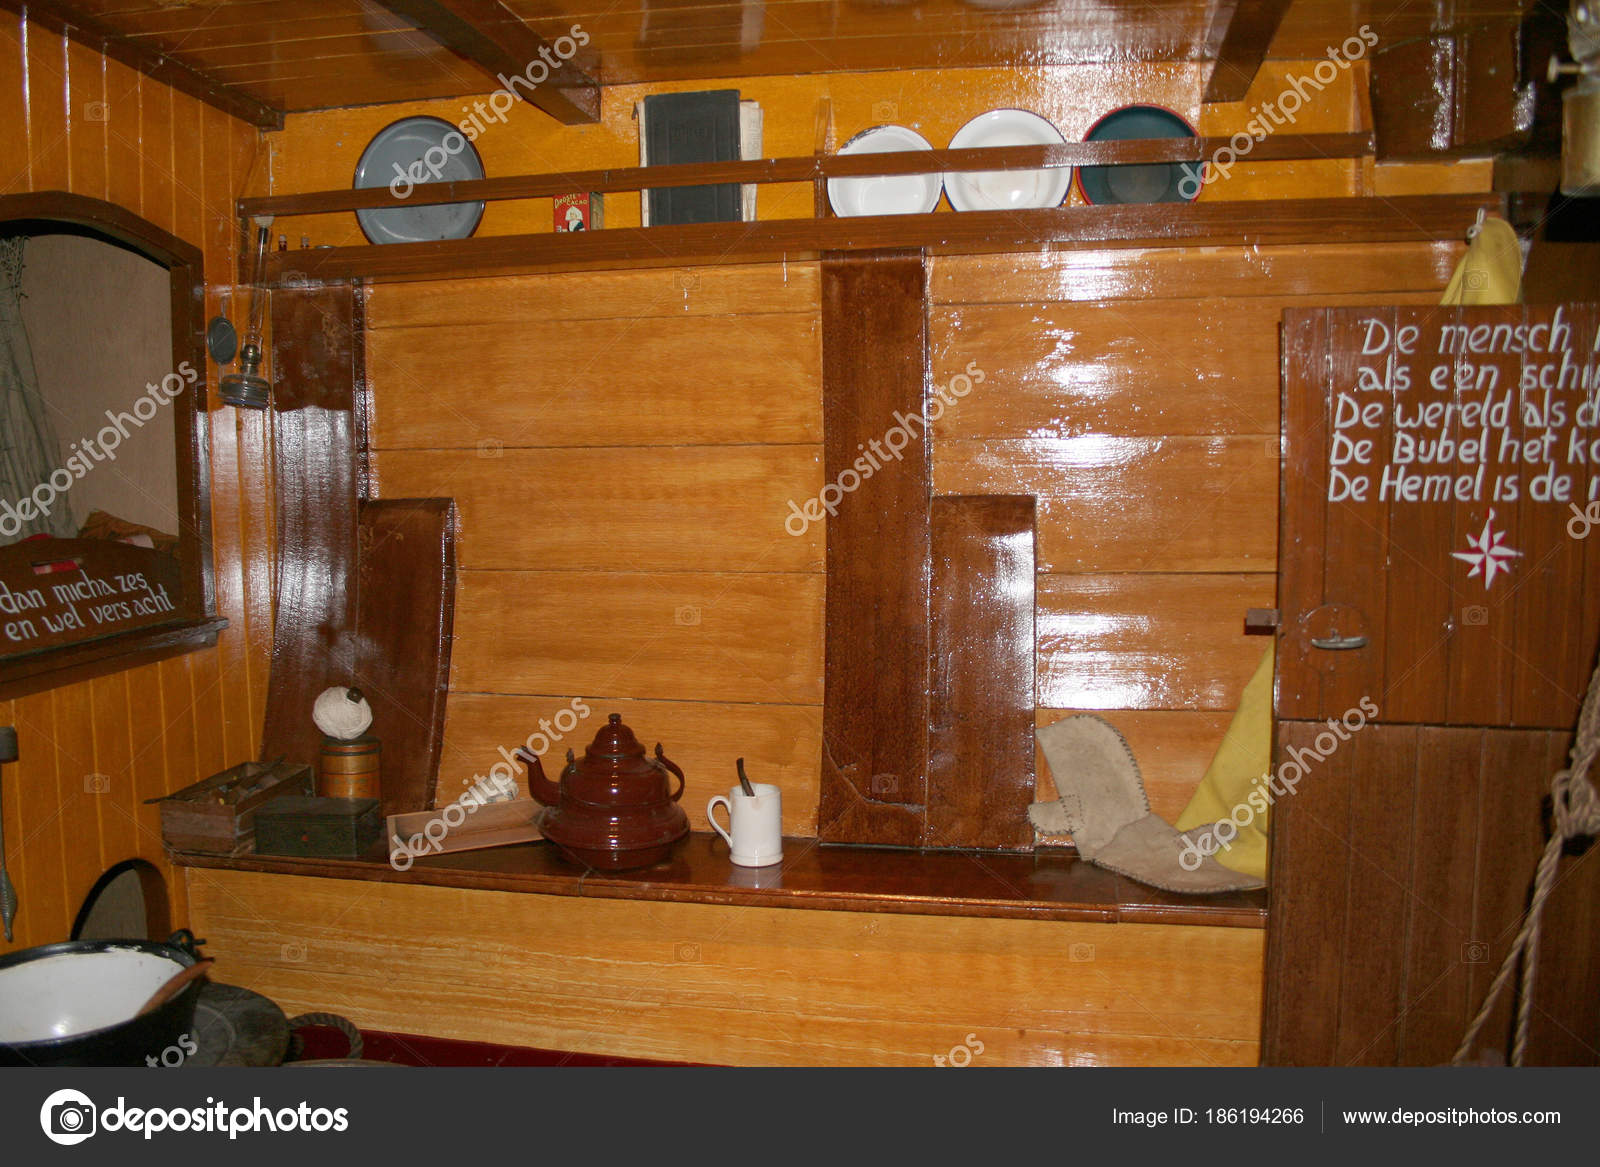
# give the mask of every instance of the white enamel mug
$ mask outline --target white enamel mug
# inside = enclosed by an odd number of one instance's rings
[[[781,862],[781,792],[775,784],[753,783],[754,797],[745,794],[740,786],[732,787],[726,796],[718,795],[709,800],[705,811],[712,827],[730,846],[732,864],[745,867],[762,867]],[[720,804],[728,809],[730,829],[724,829],[717,820],[715,809]]]

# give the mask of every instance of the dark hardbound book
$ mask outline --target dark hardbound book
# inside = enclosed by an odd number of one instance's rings
[[[643,99],[647,162],[651,165],[740,160],[739,90],[719,90],[656,95]],[[741,220],[740,185],[730,183],[649,190],[649,222],[653,225],[732,221]]]

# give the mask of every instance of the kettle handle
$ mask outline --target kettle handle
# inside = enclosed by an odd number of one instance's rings
[[[685,778],[682,770],[665,756],[659,741],[655,746],[656,764],[668,770],[678,778],[678,788],[670,797],[671,801],[677,802],[681,797],[685,788]]]

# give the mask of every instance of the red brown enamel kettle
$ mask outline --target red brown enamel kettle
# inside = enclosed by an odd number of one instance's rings
[[[530,794],[547,808],[540,814],[540,830],[564,857],[575,863],[602,870],[618,870],[648,866],[666,858],[674,844],[689,833],[688,817],[678,804],[684,789],[683,771],[665,756],[658,742],[652,759],[619,714],[611,714],[579,761],[570,750],[558,785],[547,780],[538,757],[521,747],[515,755],[528,766]],[[676,790],[670,789],[676,776]]]

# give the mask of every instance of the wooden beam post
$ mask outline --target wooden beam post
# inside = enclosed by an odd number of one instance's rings
[[[924,839],[927,792],[931,455],[925,417],[928,359],[924,257],[915,252],[825,257],[822,267],[824,478],[838,493],[821,497],[836,512],[828,516],[823,746],[817,837],[825,842],[918,846]],[[878,463],[869,476],[858,467]]]
[[[276,613],[261,755],[316,765],[322,736],[309,717],[315,696],[332,685],[350,683],[357,666],[356,639],[359,474],[357,385],[361,348],[356,291],[347,283],[275,291],[271,305],[274,444],[278,512]]]
[[[1242,101],[1255,78],[1275,34],[1290,4],[1290,0],[1232,0],[1218,5],[1214,16],[1210,39],[1214,52],[1214,64],[1203,99],[1207,103]]]
[[[600,114],[599,84],[569,55],[564,57],[498,0],[379,0],[383,7],[415,23],[418,28],[448,48],[484,69],[509,89],[565,125],[596,124]],[[537,85],[511,83],[541,60],[549,71],[545,80]]]

